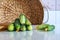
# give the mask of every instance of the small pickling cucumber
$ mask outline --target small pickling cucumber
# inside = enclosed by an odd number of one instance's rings
[[[21,31],[26,31],[26,26],[24,25],[21,26]]]
[[[8,26],[8,31],[14,31],[14,24],[13,23]]]
[[[33,29],[32,26],[33,25],[27,25],[26,29],[27,27],[27,31],[31,31]]]
[[[40,24],[42,25],[38,25],[37,28],[36,26],[37,30],[49,31],[51,31],[55,29],[55,26],[54,25],[44,24]]]
[[[49,26],[49,24],[43,24],[39,25],[35,28],[39,30],[42,29],[47,28],[45,27]]]
[[[51,31],[55,29],[55,26],[53,25],[49,25],[47,29],[47,31]]]
[[[31,23],[27,18],[25,24],[27,25],[31,25]]]
[[[24,14],[20,14],[19,19],[20,19],[20,23],[23,24],[25,24],[25,15]]]
[[[17,17],[17,19],[15,19],[14,25],[16,28],[17,31],[19,29],[20,31],[21,24],[20,26],[20,21]]]

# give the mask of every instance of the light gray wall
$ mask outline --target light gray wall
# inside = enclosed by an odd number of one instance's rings
[[[56,0],[40,0],[43,5],[44,6],[48,8],[49,8],[50,11],[54,11],[56,8],[55,9],[56,5]]]

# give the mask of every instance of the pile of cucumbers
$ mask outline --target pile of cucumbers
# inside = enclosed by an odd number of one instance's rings
[[[32,26],[30,21],[26,18],[24,14],[20,14],[19,18],[15,19],[15,21],[8,26],[8,31],[31,31],[32,30]]]
[[[40,24],[42,25],[37,25],[36,29],[38,30],[47,31],[52,31],[56,28],[55,27],[54,25],[46,24]]]

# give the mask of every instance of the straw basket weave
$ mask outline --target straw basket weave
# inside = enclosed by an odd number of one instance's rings
[[[21,13],[25,13],[23,14],[30,20],[32,24],[41,24],[43,20],[43,14],[44,16],[43,8],[39,0],[0,0],[0,25],[6,26],[13,22],[16,18],[18,18]]]

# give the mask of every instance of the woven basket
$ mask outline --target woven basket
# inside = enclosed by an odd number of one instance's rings
[[[6,26],[5,27],[3,28],[6,28],[7,24],[8,25],[14,21],[15,19],[19,17],[20,13],[24,13],[25,16],[30,20],[32,24],[41,24],[43,20],[43,17],[44,13],[43,8],[39,0],[0,0],[0,25]]]

